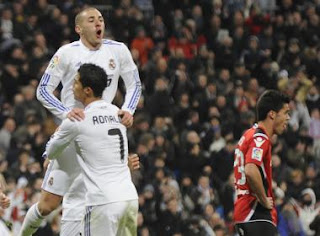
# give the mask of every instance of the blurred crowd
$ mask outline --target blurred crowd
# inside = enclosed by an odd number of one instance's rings
[[[138,221],[138,235],[144,236],[153,235],[217,235],[234,235],[233,224],[233,152],[242,132],[254,124],[256,100],[265,89],[277,89],[291,96],[291,118],[288,133],[272,139],[273,184],[279,218],[278,230],[281,236],[292,235],[320,235],[320,174],[320,0],[119,0],[101,1],[87,0],[0,0],[0,182],[12,202],[10,208],[5,210],[0,209],[1,222],[16,235],[27,209],[38,200],[43,178],[42,155],[46,142],[57,126],[55,118],[35,99],[35,90],[54,52],[62,45],[78,39],[74,31],[74,16],[88,4],[94,4],[103,13],[106,23],[106,37],[120,41],[127,44],[138,67],[143,86],[143,94],[136,110],[133,127],[128,130],[130,152],[139,154],[142,168],[132,176],[138,190],[140,210]],[[61,210],[51,215],[36,235],[58,235]],[[119,88],[114,104],[121,106],[125,90],[123,84]],[[55,92],[59,98],[59,87]]]

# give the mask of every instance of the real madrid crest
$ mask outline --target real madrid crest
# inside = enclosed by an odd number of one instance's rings
[[[51,187],[53,184],[53,177],[51,177],[48,182],[48,183]]]
[[[116,68],[116,64],[114,60],[115,59],[110,59],[109,62],[109,67],[112,71],[113,70]]]

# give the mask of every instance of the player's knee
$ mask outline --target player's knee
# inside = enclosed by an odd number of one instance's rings
[[[46,216],[50,214],[55,208],[52,206],[47,205],[45,204],[41,204],[39,201],[38,206],[39,213],[43,216]]]
[[[38,204],[38,208],[39,212],[42,216],[46,216],[56,209],[57,209],[61,202],[62,198],[62,197],[48,193],[49,192],[42,192],[40,200]]]

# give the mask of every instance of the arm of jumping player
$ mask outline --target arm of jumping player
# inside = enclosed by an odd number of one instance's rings
[[[63,105],[61,101],[54,95],[54,91],[58,86],[61,81],[66,69],[66,58],[64,54],[65,48],[61,47],[52,58],[41,79],[38,86],[37,91],[37,98],[42,104],[46,108],[57,117],[62,120],[66,118],[69,111],[67,107]]]
[[[121,123],[127,127],[127,128],[132,126],[133,122],[133,115],[135,111],[141,95],[142,88],[138,70],[132,58],[132,56],[128,48],[123,43],[123,47],[121,47],[120,60],[120,74],[124,82],[126,88],[126,92],[124,104],[122,105],[121,109],[118,114],[121,118]]]

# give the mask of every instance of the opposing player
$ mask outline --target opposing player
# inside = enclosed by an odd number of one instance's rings
[[[234,216],[237,232],[242,236],[249,236],[264,235],[273,236],[277,235],[276,224],[277,226],[277,215],[273,200],[272,185],[271,146],[271,139],[274,134],[282,134],[286,129],[290,118],[289,113],[289,98],[277,91],[269,90],[262,94],[257,103],[256,111],[258,123],[246,131],[239,141],[235,153],[235,158],[234,165],[236,197],[234,212]]]
[[[67,146],[74,141],[77,147],[78,152],[81,157],[79,161],[82,171],[86,190],[86,211],[82,231],[82,235],[128,235],[137,235],[138,196],[127,165],[128,157],[128,144],[126,132],[126,127],[121,122],[117,114],[119,109],[115,106],[101,99],[102,93],[104,89],[104,85],[107,81],[108,77],[103,69],[93,64],[83,64],[79,69],[79,73],[76,77],[74,84],[74,97],[85,105],[85,117],[83,121],[72,122],[69,118],[64,120],[58,130],[50,141],[47,150],[49,159],[62,158],[67,158],[60,155]]]
[[[105,27],[104,20],[100,12],[94,8],[87,8],[80,12],[75,19],[75,30],[80,35],[80,40],[61,47],[52,58],[41,80],[37,90],[37,97],[39,101],[57,117],[62,120],[67,117],[72,120],[80,120],[84,118],[83,105],[79,102],[75,101],[72,88],[73,82],[77,72],[80,66],[85,63],[93,63],[103,68],[106,72],[108,76],[108,82],[103,94],[103,99],[111,104],[117,90],[119,76],[121,76],[126,87],[125,101],[119,114],[122,118],[121,121],[126,127],[130,127],[133,122],[133,114],[140,97],[141,91],[141,84],[137,68],[127,47],[122,43],[110,40],[103,39],[104,31]],[[24,221],[20,235],[30,235],[35,232],[41,223],[43,216],[47,215],[59,206],[63,197],[63,209],[61,230],[60,235],[64,235],[71,236],[79,234],[79,226],[83,215],[84,195],[84,188],[80,171],[80,167],[76,157],[75,146],[70,144],[61,155],[68,158],[62,157],[50,163],[46,172],[42,188],[41,198],[38,203],[32,206],[28,211]],[[62,85],[61,102],[52,94],[61,81]]]

